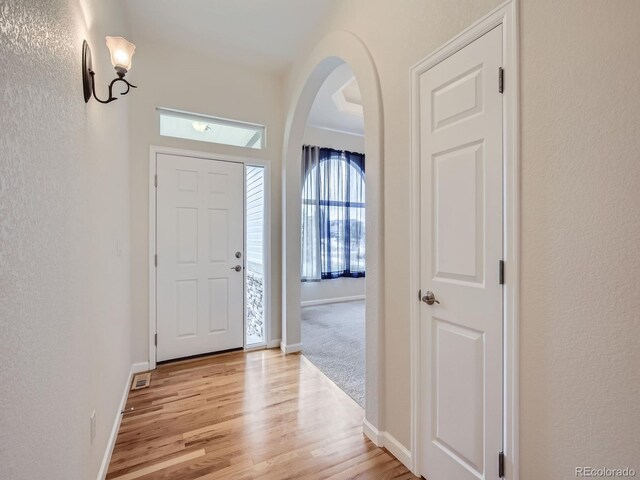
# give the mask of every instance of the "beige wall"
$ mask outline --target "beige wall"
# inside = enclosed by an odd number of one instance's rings
[[[327,301],[328,304],[333,300],[338,300],[346,298],[359,297],[364,298],[365,294],[366,282],[366,278],[351,278],[346,277],[327,280],[323,280],[316,282],[301,282],[301,302],[303,306],[308,302]]]
[[[522,143],[521,443],[523,478],[572,478],[575,465],[632,466],[640,473],[640,309],[640,162],[640,2],[633,0],[608,2],[594,0],[561,2],[530,0],[523,2],[521,15]]]
[[[314,127],[307,125],[304,133],[303,142],[305,144],[331,148],[339,150],[345,150],[360,153],[364,153],[364,136],[360,136],[321,128]]]
[[[272,162],[272,339],[280,337],[280,165],[283,112],[288,91],[277,77],[205,59],[130,35],[138,47],[131,79],[141,87],[113,105],[83,104],[79,71],[82,38],[90,39],[101,95],[112,73],[104,43],[105,34],[126,34],[119,4],[94,0],[6,1],[0,7],[0,270],[0,406],[0,478],[86,479],[96,477],[131,361],[147,361],[148,158],[150,144],[246,156],[245,150],[158,137],[155,109],[158,105],[267,124],[269,141],[264,157]],[[575,465],[633,466],[640,472],[639,339],[640,221],[640,58],[640,3],[636,0],[521,0],[522,213],[521,348],[521,479],[573,478]],[[350,30],[366,42],[380,73],[385,121],[385,350],[385,430],[409,447],[410,428],[409,355],[409,224],[406,216],[394,214],[409,209],[409,67],[498,4],[498,0],[342,0],[322,31]],[[98,429],[93,446],[89,441],[89,414],[97,410]],[[295,63],[286,81],[290,85],[297,69]]]
[[[406,0],[402,2],[390,2],[383,0],[342,0],[316,40],[333,30],[347,30],[361,38],[368,47],[378,70],[381,85],[384,116],[384,170],[385,276],[384,347],[386,352],[394,352],[386,355],[384,387],[387,394],[383,400],[384,428],[406,447],[410,447],[410,330],[408,297],[409,283],[409,227],[408,216],[387,213],[408,211],[410,202],[409,181],[410,153],[409,132],[410,82],[409,69],[418,61],[499,3],[497,0],[460,1],[456,8],[449,2],[442,1]],[[285,93],[295,82],[297,73],[307,54],[303,53],[287,75]]]
[[[15,480],[83,480],[96,478],[130,369],[130,320],[128,100],[120,100],[110,105],[84,102],[80,72],[82,40],[86,38],[91,44],[100,93],[104,97],[107,83],[115,76],[104,41],[105,35],[126,35],[119,3],[93,0],[7,0],[0,5],[0,269],[0,478]],[[90,414],[97,411],[96,440],[90,445]]]
[[[138,38],[134,28],[131,37],[137,46],[136,79],[139,87],[131,97],[131,124],[135,126],[135,134],[131,139],[131,193],[132,277],[132,354],[135,361],[146,361],[148,357],[148,288],[149,148],[153,145],[224,154],[261,158],[271,163],[271,282],[271,322],[270,337],[274,340],[280,338],[280,202],[282,130],[281,78],[273,75],[213,60],[198,54]],[[156,107],[164,107],[267,125],[267,147],[263,151],[159,136]]]
[[[573,0],[562,2],[523,0],[521,4],[522,142],[522,177],[521,403],[521,478],[573,478],[575,465],[638,466],[640,410],[638,406],[640,351],[638,347],[640,296],[635,290],[640,278],[640,223],[636,214],[640,205],[640,82],[640,59],[636,50],[640,42],[640,1]],[[369,48],[380,75],[385,121],[385,350],[385,428],[407,448],[410,443],[409,341],[410,327],[407,294],[409,287],[409,217],[392,213],[409,210],[410,114],[410,67],[499,4],[499,0],[406,0],[400,3],[383,0],[343,0],[317,39],[332,30],[347,30],[359,36]],[[304,53],[288,73],[287,86],[295,84],[296,74],[305,59]]]

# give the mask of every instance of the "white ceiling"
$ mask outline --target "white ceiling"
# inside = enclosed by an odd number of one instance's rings
[[[342,64],[329,75],[319,90],[311,109],[307,123],[310,126],[363,136],[364,132],[364,121],[360,91],[353,72],[348,64]]]
[[[273,72],[282,72],[315,33],[317,27],[328,15],[336,0],[126,0],[125,4],[128,12],[130,25],[134,35],[153,40],[167,42],[180,47],[201,52],[225,60]]]

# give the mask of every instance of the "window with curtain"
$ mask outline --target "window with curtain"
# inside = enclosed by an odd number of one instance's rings
[[[302,224],[301,275],[302,281],[316,281],[341,277],[365,277],[365,158],[363,154],[305,145],[302,152]]]

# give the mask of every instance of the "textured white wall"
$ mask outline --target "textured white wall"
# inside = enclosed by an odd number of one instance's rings
[[[105,106],[93,101],[85,106],[81,78],[81,48],[84,37],[91,43],[100,88],[114,75],[104,41],[104,35],[126,35],[119,2],[99,2],[95,0],[2,0],[0,8],[0,240],[0,478],[10,480],[32,479],[84,480],[96,477],[130,368],[129,324],[130,314],[128,114],[128,99]],[[93,410],[97,410],[97,437],[90,446],[89,416]],[[123,252],[117,257],[117,242]]]
[[[146,361],[148,357],[148,269],[149,247],[148,233],[149,203],[149,146],[153,145],[216,153],[263,158],[271,163],[271,309],[270,339],[280,339],[280,203],[282,128],[282,102],[281,79],[277,76],[219,62],[199,54],[150,41],[136,36],[136,31],[133,27],[131,37],[138,48],[136,74],[141,86],[131,100],[131,124],[135,126],[135,133],[131,139],[131,163],[132,301],[133,305],[132,340],[132,354],[135,361]],[[155,107],[164,107],[267,125],[267,145],[263,151],[160,136]]]
[[[521,0],[522,144],[521,433],[522,479],[572,478],[577,465],[636,466],[640,472],[640,409],[638,405],[640,378],[639,320],[640,300],[639,210],[640,206],[640,60],[636,49],[640,42],[640,2],[629,0],[611,2],[575,0],[561,1]],[[410,443],[410,328],[408,302],[409,278],[409,218],[399,213],[409,211],[410,139],[410,67],[499,4],[501,0],[405,0],[399,3],[382,0],[343,0],[315,40],[334,30],[347,30],[359,36],[368,46],[380,76],[384,109],[385,287],[385,429],[406,446]],[[306,53],[289,70],[285,92],[289,92],[306,58]]]
[[[640,476],[640,294],[640,57],[640,2],[635,0],[587,1],[526,0],[522,6],[522,172],[521,427],[522,479],[573,478],[574,466],[632,466]]]

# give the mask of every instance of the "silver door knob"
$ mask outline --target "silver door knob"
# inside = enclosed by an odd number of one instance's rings
[[[240,265],[236,265],[235,267],[231,267],[231,270],[235,270],[236,272],[240,272],[242,270],[242,266]]]
[[[435,303],[440,304],[440,303],[436,298],[433,292],[429,291],[427,291],[423,296],[421,300],[427,304],[429,305],[433,305]]]

